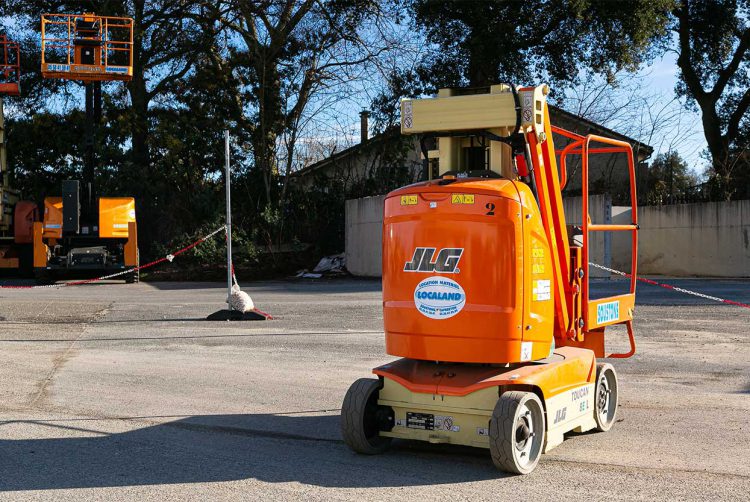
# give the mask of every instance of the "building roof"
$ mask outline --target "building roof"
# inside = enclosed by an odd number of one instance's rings
[[[644,153],[643,160],[649,158],[653,152],[653,147],[638,141],[632,138],[589,120],[567,111],[561,108],[550,104],[551,115],[556,115],[581,124],[587,130],[578,133],[586,134],[592,132],[602,133],[609,137],[630,143],[638,150]],[[396,125],[391,127],[383,133],[378,134],[369,139],[366,143],[359,143],[337,152],[324,159],[308,165],[293,173],[292,176],[305,176],[328,165],[358,152],[363,146],[368,145],[382,141],[391,137],[395,132],[400,130],[400,127]]]

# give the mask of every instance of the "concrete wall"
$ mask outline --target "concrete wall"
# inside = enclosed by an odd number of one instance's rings
[[[609,232],[591,232],[589,239],[589,261],[609,267],[611,266],[611,237]],[[612,208],[610,195],[594,195],[589,197],[589,212],[592,224],[604,224],[611,223],[611,212]],[[563,198],[563,203],[566,221],[568,225],[582,226],[582,197]],[[592,277],[609,277],[609,273],[592,267],[589,272]]]
[[[383,209],[385,196],[375,196],[346,201],[345,212],[345,237],[346,265],[349,272],[357,276],[372,277],[378,277],[382,275],[382,229]]]
[[[639,207],[639,246],[638,273],[645,275],[736,277],[750,277],[750,200],[743,201]],[[347,267],[353,275],[379,277],[382,270],[382,216],[384,196],[346,201],[346,245]],[[594,232],[590,241],[590,257],[592,262],[624,271],[631,270],[630,232]],[[589,211],[593,223],[608,223],[623,224],[632,222],[630,207],[612,206],[608,195],[590,196]],[[581,225],[581,197],[564,198],[564,208],[568,224]],[[592,268],[591,277],[607,277],[608,274]]]
[[[739,201],[640,207],[638,215],[640,224],[638,270],[639,274],[649,275],[736,277],[750,277],[750,200]],[[615,235],[612,240],[613,268],[622,269],[630,263],[629,250],[625,236]],[[630,223],[630,208],[613,207],[613,223]]]

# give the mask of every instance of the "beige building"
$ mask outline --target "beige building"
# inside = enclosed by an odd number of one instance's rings
[[[399,127],[395,127],[372,138],[368,137],[368,112],[361,112],[361,141],[356,145],[336,153],[325,159],[307,166],[293,175],[297,182],[309,187],[324,187],[329,184],[339,184],[348,198],[383,194],[397,187],[427,178],[418,138],[414,136],[401,136]],[[590,156],[589,167],[590,194],[610,193],[615,203],[624,202],[629,195],[625,191],[628,185],[627,161],[624,154],[598,154]],[[631,143],[636,161],[636,175],[639,190],[646,177],[646,161],[653,152],[653,148],[610,129],[567,112],[558,107],[550,106],[550,120],[553,125],[581,135],[594,134],[604,136]],[[581,184],[580,169],[580,156],[570,156],[568,160],[568,182],[563,193],[567,196],[580,195]],[[571,141],[563,136],[554,133],[555,146],[559,152]]]

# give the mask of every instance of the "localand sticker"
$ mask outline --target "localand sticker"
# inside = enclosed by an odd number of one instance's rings
[[[453,204],[474,204],[475,198],[474,194],[452,194],[451,200]]]
[[[446,319],[452,317],[460,312],[466,304],[466,296],[464,291],[460,284],[453,280],[445,277],[434,276],[424,280],[417,284],[414,293],[414,299],[415,305],[418,311],[427,317],[433,319]]]
[[[533,342],[521,342],[520,361],[528,361],[532,359],[532,354]]]
[[[551,299],[551,289],[550,280],[534,280],[532,284],[533,285],[532,294],[532,301],[546,301]]]
[[[488,428],[481,428],[481,427],[476,429],[476,433],[481,436],[489,436],[489,433]]]
[[[402,206],[411,205],[417,205],[418,201],[418,196],[416,195],[403,195],[405,196],[401,196],[400,203]]]
[[[605,323],[619,320],[620,316],[619,311],[620,301],[611,301],[613,302],[608,302],[597,305],[597,324],[601,324]]]

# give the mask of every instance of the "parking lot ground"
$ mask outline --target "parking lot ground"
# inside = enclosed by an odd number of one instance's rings
[[[346,389],[355,379],[369,375],[371,368],[392,359],[384,353],[379,280],[252,283],[245,288],[260,308],[276,316],[274,321],[237,323],[204,321],[206,315],[224,306],[225,292],[220,284],[191,283],[105,284],[45,290],[0,290],[0,500],[36,500],[307,499],[318,500],[624,500],[746,500],[750,488],[750,309],[722,305],[645,285],[639,287],[636,327],[638,355],[615,363],[622,391],[617,425],[608,433],[574,434],[542,459],[535,472],[525,477],[507,476],[495,470],[485,450],[399,442],[385,455],[371,457],[352,454],[340,439],[338,413]],[[725,280],[670,280],[681,287],[750,304],[750,282]],[[622,286],[619,281],[599,281],[596,289],[606,292]],[[625,345],[625,332],[613,330],[614,348]]]

